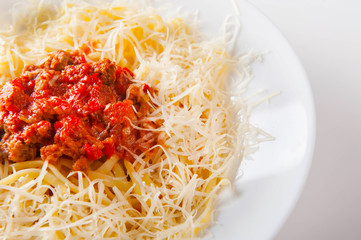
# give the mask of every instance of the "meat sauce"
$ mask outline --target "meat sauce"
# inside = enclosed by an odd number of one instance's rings
[[[0,153],[2,158],[17,162],[32,160],[40,157],[45,161],[55,164],[63,158],[70,158],[74,161],[73,170],[85,171],[92,161],[103,158],[108,158],[114,154],[125,160],[134,161],[134,156],[144,153],[151,154],[150,148],[158,143],[158,132],[149,130],[158,128],[162,123],[149,121],[145,118],[152,110],[148,93],[153,93],[154,89],[148,85],[133,82],[134,75],[129,69],[116,66],[110,59],[105,59],[92,63],[86,61],[84,55],[76,51],[71,53],[64,51],[58,51],[49,55],[48,59],[41,65],[30,65],[26,67],[21,75],[7,82],[0,91]],[[137,130],[141,128],[147,130]]]

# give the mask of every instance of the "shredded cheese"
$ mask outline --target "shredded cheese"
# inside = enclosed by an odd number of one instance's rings
[[[81,46],[87,45],[89,49],[87,60],[96,61],[102,58],[109,58],[121,66],[131,69],[136,75],[136,81],[149,84],[158,90],[156,95],[149,96],[156,107],[149,117],[152,121],[162,120],[161,134],[164,143],[154,148],[158,152],[152,160],[140,155],[134,163],[120,160],[115,156],[89,170],[88,176],[82,173],[68,173],[70,162],[62,161],[62,165],[54,166],[38,160],[20,163],[10,163],[6,161],[0,165],[0,239],[189,239],[198,237],[200,232],[212,222],[216,198],[221,187],[232,181],[234,172],[248,148],[250,135],[256,136],[254,129],[248,122],[248,111],[245,104],[241,105],[243,111],[237,111],[225,87],[230,72],[236,69],[248,69],[247,62],[241,57],[234,58],[226,52],[226,43],[219,40],[204,40],[192,21],[181,18],[163,19],[155,9],[135,1],[119,1],[91,3],[80,1],[66,1],[57,6],[48,6],[42,1],[32,6],[32,15],[18,15],[12,27],[0,33],[0,67],[2,83],[20,74],[25,65],[38,63],[50,52],[60,49],[76,50]],[[103,173],[110,170],[113,174],[108,176]],[[245,76],[249,73],[240,72]]]

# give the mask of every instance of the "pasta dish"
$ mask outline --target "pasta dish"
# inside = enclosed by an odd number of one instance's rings
[[[227,52],[225,43],[219,40],[206,40],[192,20],[184,18],[163,18],[156,9],[136,1],[112,1],[106,2],[64,1],[51,5],[41,1],[27,7],[26,13],[17,13],[16,21],[0,34],[0,76],[2,87],[0,93],[1,154],[0,175],[0,239],[189,239],[202,236],[204,229],[212,223],[217,197],[222,186],[229,185],[242,157],[253,149],[248,148],[252,128],[248,122],[248,112],[244,105],[240,113],[230,98],[226,83],[230,73],[242,65],[243,71],[247,72],[248,65]]]

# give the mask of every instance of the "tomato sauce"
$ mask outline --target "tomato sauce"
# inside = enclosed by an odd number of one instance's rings
[[[150,130],[160,127],[161,123],[149,121],[145,118],[152,110],[148,93],[153,94],[154,90],[150,85],[133,82],[135,76],[129,69],[120,67],[107,59],[92,63],[86,61],[84,56],[77,51],[71,53],[64,51],[58,51],[49,55],[48,59],[41,65],[32,65],[25,67],[24,72],[18,77],[7,82],[0,91],[0,128],[1,132],[0,156],[15,162],[30,160],[40,157],[45,161],[55,164],[62,158],[70,158],[74,161],[73,170],[85,171],[92,161],[103,158],[108,158],[114,154],[128,161],[134,161],[134,156],[144,153],[151,154],[150,148],[158,143],[158,133]]]

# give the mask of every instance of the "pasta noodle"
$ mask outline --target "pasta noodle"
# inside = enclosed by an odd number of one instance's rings
[[[55,8],[41,1],[33,7],[33,16],[25,16],[31,20],[23,21],[22,14],[9,30],[1,32],[0,65],[2,83],[20,74],[24,66],[37,63],[49,53],[60,49],[73,51],[84,45],[88,48],[87,61],[96,61],[105,58],[115,61],[117,65],[131,69],[136,75],[135,82],[151,84],[158,92],[148,96],[154,104],[154,111],[146,118],[152,121],[163,120],[161,128],[153,131],[159,131],[163,142],[148,150],[156,153],[150,157],[144,154],[135,157],[135,162],[125,161],[114,155],[105,161],[94,161],[86,173],[71,171],[72,161],[65,158],[54,165],[38,160],[13,163],[5,159],[0,165],[0,239],[184,239],[196,238],[204,228],[212,222],[215,202],[221,186],[229,184],[232,179],[232,172],[239,164],[252,128],[249,124],[247,110],[242,112],[240,124],[236,118],[237,113],[224,86],[230,72],[243,62],[230,56],[225,49],[225,43],[217,40],[204,40],[193,22],[182,18],[164,19],[152,8],[137,2],[116,1],[92,3],[81,1],[65,1]]]

